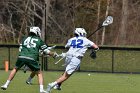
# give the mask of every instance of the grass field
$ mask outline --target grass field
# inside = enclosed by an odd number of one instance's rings
[[[138,74],[121,74],[103,73],[91,73],[90,72],[90,76],[88,75],[89,73],[77,72],[70,78],[65,82],[64,83],[62,86],[62,90],[61,91],[53,90],[52,93],[140,93],[140,75]],[[36,76],[33,80],[33,85],[27,85],[25,82],[30,73],[31,72],[27,72],[25,75],[22,71],[19,71],[14,79],[11,83],[8,89],[4,91],[5,90],[0,90],[0,93],[39,93],[39,88],[37,78]],[[54,81],[62,72],[44,72],[44,78],[45,82],[44,86],[46,89],[47,84],[50,82]],[[0,79],[0,85],[4,84],[9,74],[9,72],[0,71],[1,74]]]

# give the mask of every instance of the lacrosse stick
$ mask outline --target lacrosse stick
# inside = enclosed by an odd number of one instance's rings
[[[100,26],[92,33],[86,38],[88,38],[92,36],[94,34],[99,30],[104,27],[109,25],[113,23],[113,17],[112,16],[108,16],[105,20],[105,22],[104,20],[101,26]]]
[[[51,50],[55,48],[57,46],[55,45],[51,47],[46,48],[49,50]]]

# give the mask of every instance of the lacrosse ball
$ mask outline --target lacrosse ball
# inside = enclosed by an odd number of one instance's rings
[[[88,76],[92,75],[90,74],[89,72]]]

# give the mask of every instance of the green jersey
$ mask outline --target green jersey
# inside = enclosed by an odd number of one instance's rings
[[[36,36],[29,36],[25,38],[22,40],[22,44],[21,48],[22,46],[20,53],[19,51],[19,56],[21,56],[25,58],[32,59],[36,61],[40,60],[39,59],[39,51],[42,50],[42,51],[46,49],[47,47],[47,45],[41,40],[42,39]]]

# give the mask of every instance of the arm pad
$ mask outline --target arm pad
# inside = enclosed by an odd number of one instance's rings
[[[49,54],[50,52],[50,50],[49,49],[45,49],[43,52],[46,54]]]

